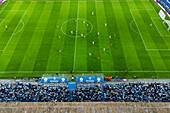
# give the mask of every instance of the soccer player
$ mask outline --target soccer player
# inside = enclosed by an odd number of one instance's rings
[[[73,31],[71,31],[71,34],[73,34]]]
[[[89,53],[89,56],[91,56],[91,53]]]
[[[152,24],[150,24],[150,27],[152,27]]]
[[[99,36],[99,31],[98,34]]]
[[[105,48],[103,48],[103,51],[105,51]]]
[[[92,43],[94,46],[94,41]]]
[[[107,23],[105,23],[105,28],[107,25]]]
[[[109,36],[109,39],[111,39],[111,36]]]
[[[94,15],[94,12],[92,12],[92,15]]]
[[[85,23],[85,21],[82,22]]]
[[[8,29],[8,26],[5,26],[6,29]]]
[[[83,37],[83,34],[81,34],[81,37]]]

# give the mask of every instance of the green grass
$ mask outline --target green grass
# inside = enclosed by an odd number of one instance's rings
[[[24,78],[41,77],[44,73],[48,74],[57,73],[63,73],[67,74],[73,70],[73,74],[90,73],[92,71],[95,73],[102,73],[106,76],[129,78],[133,78],[133,76],[137,76],[139,78],[151,78],[152,76],[160,78],[170,78],[170,49],[170,34],[167,30],[167,26],[163,24],[158,14],[160,8],[155,4],[153,0],[148,1],[138,0],[97,0],[99,1],[91,0],[82,0],[78,2],[77,0],[66,1],[62,0],[54,1],[32,1],[28,0],[24,1],[18,1],[14,0],[9,2],[6,2],[0,6],[0,51],[0,63],[0,78],[11,78],[15,77],[20,78]],[[88,33],[85,38],[81,37],[81,34],[86,35],[84,34]],[[103,48],[107,48],[104,53]],[[63,53],[58,53],[60,49]],[[95,15],[91,15],[93,11]],[[148,26],[152,23],[152,27]],[[8,25],[8,29],[4,28]],[[58,25],[60,29],[56,29]],[[74,34],[70,34],[72,30]],[[108,36],[112,36],[111,40]],[[92,44],[93,40],[96,44]],[[88,53],[92,53],[91,57]],[[97,60],[99,56],[101,60]],[[125,72],[126,68],[129,72]],[[108,25],[105,27],[105,22]],[[99,31],[100,35],[97,34]]]

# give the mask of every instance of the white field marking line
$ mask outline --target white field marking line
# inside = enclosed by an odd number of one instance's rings
[[[76,55],[76,51],[77,39],[77,32],[76,34],[75,45],[74,58],[73,73],[75,70],[75,65]],[[76,31],[78,30],[78,21],[79,9],[79,1],[78,3],[77,14],[77,18]]]
[[[3,12],[6,7],[9,3],[11,1],[8,1],[8,2],[3,8],[0,12],[1,14]]]
[[[21,21],[22,25],[23,25],[21,29],[17,32],[12,35],[15,35],[22,31],[24,27],[24,23],[25,22]]]
[[[170,35],[162,35],[159,30],[152,18],[151,19],[155,26],[161,37],[165,37],[163,36],[168,37],[170,36]],[[162,24],[163,24],[163,23],[162,22]]]
[[[4,19],[3,18],[0,24],[1,25],[3,23]]]
[[[138,32],[133,29],[131,24],[135,21],[133,19],[130,24],[130,28],[137,34],[139,34],[139,32]]]
[[[15,36],[14,32],[15,33],[19,25],[19,24],[22,20],[26,12],[26,10],[23,15],[15,29],[7,43],[4,49],[3,50],[4,52],[6,48],[11,40],[13,36],[14,34]]]
[[[136,21],[133,15],[131,10],[130,9],[131,14],[136,25],[138,30],[143,43],[146,50],[147,50],[147,48],[143,38],[141,34],[137,23],[136,22]]]
[[[51,73],[64,72],[62,73],[66,72],[66,73],[71,71],[0,71],[1,74],[7,73],[11,74],[12,73],[24,73],[22,74],[26,73],[24,74],[29,73]],[[170,71],[127,71],[130,73],[144,73],[142,72],[149,73],[153,72],[162,73],[170,73]],[[102,72],[101,73],[105,72],[112,73],[116,72],[125,73],[125,71],[93,71],[93,72],[98,73]],[[84,73],[89,72],[87,73],[92,73],[92,71],[73,71],[79,73]]]

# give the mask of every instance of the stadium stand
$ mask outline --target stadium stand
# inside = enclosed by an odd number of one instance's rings
[[[102,101],[103,99],[102,94],[103,96],[101,88],[99,85],[80,85],[78,86],[77,86],[76,90],[73,90],[72,92],[72,96],[71,101],[75,101],[77,102],[84,101],[88,102],[86,101]]]
[[[0,84],[0,100],[1,102],[8,101],[6,102],[11,101],[19,101],[23,102],[30,101],[28,102],[35,101],[38,93],[40,89],[41,85],[28,84],[18,83],[16,84]]]
[[[28,84],[18,83],[12,84],[10,84],[4,83],[0,84],[0,101],[3,102],[11,102],[9,101],[16,102],[71,102],[106,102],[110,101],[117,102],[170,102],[170,84],[168,83],[124,83],[110,84],[90,85],[77,85],[76,89],[74,89],[70,91],[67,86],[57,85],[53,85],[33,84]]]
[[[141,83],[130,83],[126,84],[115,84],[107,85],[107,84],[103,86],[104,98],[106,101],[123,102],[164,102],[169,101],[169,97],[170,91],[169,93],[170,88],[169,84],[151,83],[147,84]]]
[[[166,13],[170,14],[170,0],[156,0],[154,1],[158,4],[164,9]]]
[[[62,102],[67,102],[69,98],[69,93],[70,93],[68,89],[67,90],[67,86],[63,86],[49,85],[46,85],[42,86],[42,87],[39,94],[38,100],[40,101],[51,102],[49,101]]]

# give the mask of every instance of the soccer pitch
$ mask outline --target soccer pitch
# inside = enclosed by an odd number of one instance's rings
[[[170,34],[167,30],[167,26],[162,21],[158,14],[160,9],[153,0],[86,0],[88,1],[81,0],[63,1],[65,0],[51,1],[29,1],[31,0],[21,1],[14,0],[12,1],[8,1],[0,6],[0,78],[27,77],[33,77],[40,76],[44,73],[69,73],[71,70],[74,73],[91,73],[92,70],[95,73],[103,73],[107,76],[116,76],[124,78],[131,78],[136,75],[139,78],[151,78],[152,76],[162,78],[170,78]],[[92,56],[88,56],[90,52]],[[128,73],[124,71],[128,69]]]

